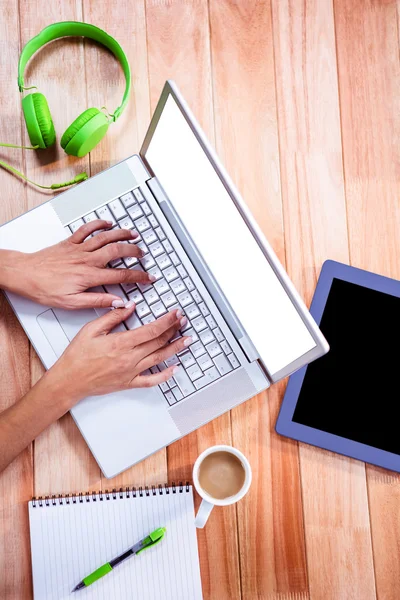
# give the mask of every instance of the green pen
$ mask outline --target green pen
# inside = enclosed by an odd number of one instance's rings
[[[137,555],[148,548],[153,547],[162,540],[166,531],[166,527],[161,527],[152,532],[146,537],[138,542],[133,546],[119,556],[106,563],[87,576],[79,583],[76,586],[71,592],[74,592],[87,587],[113,570],[113,569],[124,561],[132,556]]]

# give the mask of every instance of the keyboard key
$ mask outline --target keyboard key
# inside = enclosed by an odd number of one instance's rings
[[[142,251],[144,255],[148,253],[148,249],[146,245],[143,241],[140,241],[136,244],[139,249],[142,250]]]
[[[75,233],[83,224],[84,226],[84,222],[82,218],[80,218],[69,225],[70,228],[72,233]]]
[[[204,302],[202,302],[199,304],[199,308],[203,316],[206,317],[209,315],[209,312],[207,307]]]
[[[136,202],[136,200],[133,195],[132,192],[128,192],[120,197],[120,199],[125,208],[129,207],[130,206]]]
[[[166,308],[170,307],[176,303],[176,299],[172,291],[169,291],[162,295],[161,298]]]
[[[157,263],[160,268],[160,269],[164,270],[165,269],[171,265],[170,257],[165,253],[160,256],[156,258]]]
[[[211,342],[215,339],[212,331],[208,328],[207,329],[201,332],[200,334],[200,338],[203,344],[207,345],[207,344]]]
[[[182,307],[185,307],[192,303],[193,301],[191,294],[188,292],[184,292],[180,294],[179,294],[177,298]]]
[[[151,289],[152,285],[151,283],[137,283],[138,287],[142,293],[146,292],[147,290]]]
[[[164,363],[159,363],[161,364],[157,364],[158,369],[159,367],[160,372],[164,371],[167,368]]]
[[[119,285],[109,284],[104,286],[106,292],[115,296],[117,296],[125,300],[125,295],[122,289]]]
[[[141,319],[143,325],[149,324],[150,323],[154,321],[155,321],[155,317],[151,314],[147,315]]]
[[[151,268],[155,266],[155,262],[153,257],[149,254],[146,254],[142,259],[141,257],[140,261],[144,269],[147,271]]]
[[[196,304],[193,303],[185,309],[186,314],[189,319],[193,319],[201,314]]]
[[[229,345],[226,340],[223,340],[219,343],[221,343],[221,347],[224,353],[226,354],[230,354],[232,351]],[[215,329],[214,332],[215,334]]]
[[[198,291],[197,290],[193,290],[192,293],[194,299],[198,304],[202,302],[202,299]]]
[[[195,389],[187,374],[185,370],[180,366],[177,371],[174,375],[174,379],[182,392],[184,396],[187,396],[195,391]]]
[[[214,364],[212,360],[207,353],[204,353],[204,354],[200,356],[197,360],[197,361],[199,365],[202,369],[204,371],[214,366]],[[181,356],[181,360],[182,362],[182,358]]]
[[[142,301],[143,301],[143,296],[138,288],[135,289],[128,293],[129,299],[132,300],[137,304]]]
[[[153,283],[154,287],[160,295],[166,292],[170,289],[168,284],[164,278],[163,278]]]
[[[166,252],[169,253],[173,252],[173,248],[168,240],[165,240],[163,243],[164,247]]]
[[[155,230],[155,232],[160,240],[162,241],[166,239],[166,237],[163,231],[160,227],[157,227]]]
[[[195,288],[195,287],[191,279],[187,277],[187,278],[184,279],[184,282],[186,286],[189,291],[193,291]]]
[[[185,331],[185,336],[188,336],[192,338],[192,344],[198,341],[198,339],[199,339],[197,334],[193,328],[189,328],[185,330],[185,328],[182,328],[181,331]]]
[[[207,377],[203,375],[203,376],[195,381],[194,382],[194,383],[196,390],[199,390],[207,385],[209,382]]]
[[[158,227],[158,223],[156,219],[153,214],[149,214],[148,217],[148,219],[150,223],[151,227],[156,228]]]
[[[152,275],[156,278],[156,281],[160,280],[162,277],[162,273],[160,269],[156,266],[150,269],[149,269],[148,273]]]
[[[139,188],[135,188],[133,191],[133,193],[138,202],[143,202],[145,199],[142,193]]]
[[[149,250],[153,257],[156,257],[164,253],[164,249],[162,244],[160,241],[156,241],[156,242],[149,246]]]
[[[150,370],[152,374],[156,374],[160,372],[159,369],[157,365],[156,365],[152,367],[151,366]]]
[[[124,257],[124,263],[127,268],[129,268],[137,264],[138,263],[138,259],[135,257]]]
[[[159,300],[160,299],[158,294],[156,290],[153,288],[151,288],[151,289],[144,293],[144,297],[147,303],[150,305]]]
[[[214,358],[214,362],[218,370],[221,375],[224,375],[232,371],[232,367],[230,363],[227,359],[224,354],[219,354]]]
[[[163,274],[167,281],[170,282],[171,282],[177,278],[178,278],[178,273],[175,268],[171,265],[170,266],[164,269]]]
[[[195,360],[191,352],[187,350],[185,350],[183,354],[180,355],[180,361],[186,370],[187,368],[195,363]],[[210,360],[212,363],[211,359]]]
[[[151,214],[151,210],[147,202],[143,202],[141,206],[142,206],[143,211],[146,216],[149,216]]]
[[[96,210],[97,215],[99,219],[103,219],[109,221],[111,221],[115,226],[116,222],[116,221],[107,206],[104,206]]]
[[[122,283],[121,286],[125,293],[127,293],[134,289],[136,286],[136,284],[132,282],[128,283]]]
[[[139,317],[142,318],[148,314],[150,313],[150,309],[148,305],[144,301],[137,304],[136,308],[136,312]]]
[[[165,393],[165,396],[168,402],[168,404],[172,406],[172,405],[176,403],[176,401],[175,397],[171,391],[169,391]]]
[[[144,241],[149,245],[157,241],[157,236],[154,230],[150,228],[149,230],[144,231],[142,236]]]
[[[179,274],[183,279],[187,277],[187,273],[182,265],[178,265],[177,268]],[[171,254],[171,258],[172,260],[172,256]]]
[[[224,341],[224,337],[220,329],[219,328],[215,328],[213,332],[217,341],[222,342],[223,339]]]
[[[180,262],[179,258],[175,252],[172,252],[170,256],[172,263],[176,266],[180,264]],[[165,241],[164,244],[165,246]]]
[[[119,199],[116,199],[109,203],[108,202],[108,206],[117,221],[121,219],[126,216],[126,211]]]
[[[175,294],[178,294],[182,292],[186,289],[184,284],[182,280],[179,278],[172,281],[171,285],[171,289],[173,290]]]
[[[125,324],[129,330],[133,330],[141,326],[142,326],[142,324],[136,312],[134,312],[125,320]]]
[[[215,341],[213,342],[212,342],[206,346],[207,351],[212,358],[214,358],[214,357],[222,352],[220,347],[218,343]]]
[[[140,232],[138,233],[142,233],[150,227],[148,220],[144,217],[141,218],[135,221],[135,228]],[[145,238],[145,236],[143,236],[143,240],[148,244],[149,243]]]
[[[120,258],[116,258],[108,263],[111,268],[115,268],[122,263],[122,259]]]
[[[175,387],[172,391],[174,395],[177,402],[183,399],[184,396],[179,388],[180,387]]]
[[[233,354],[229,354],[228,357],[227,357],[231,364],[234,369],[238,368],[240,365],[240,364],[236,356],[232,353]]]
[[[193,355],[196,359],[200,357],[202,355],[206,353],[206,351],[204,347],[200,341],[197,341],[190,346],[190,349]]]
[[[219,379],[220,376],[216,368],[215,367],[211,367],[211,368],[204,372],[204,376],[206,377],[208,381],[206,382],[211,383],[216,380]]]
[[[174,356],[168,358],[164,361],[167,367],[176,366],[180,364],[180,362],[179,358],[175,355],[172,355]]]
[[[169,387],[167,383],[168,382],[162,382],[160,385],[160,387],[163,392],[167,392],[169,391]]]
[[[118,222],[121,229],[129,230],[133,228],[133,223],[130,217],[128,216],[127,216]]]
[[[158,302],[154,304],[153,304],[151,308],[155,317],[158,318],[167,312],[162,302]]]
[[[137,219],[143,215],[143,212],[141,206],[138,204],[136,204],[129,208],[128,209],[128,213],[132,220],[136,220]]]
[[[203,316],[199,316],[192,320],[192,325],[196,331],[197,332],[199,332],[206,328],[207,328],[207,323]]]
[[[206,320],[208,324],[211,329],[215,329],[217,326],[217,324],[211,315],[207,315],[209,316],[206,316]]]
[[[92,212],[87,215],[83,217],[85,223],[91,222],[98,219],[97,215],[93,212]]]
[[[203,375],[203,373],[201,369],[197,363],[195,363],[195,364],[187,368],[187,373],[192,381],[194,381]]]

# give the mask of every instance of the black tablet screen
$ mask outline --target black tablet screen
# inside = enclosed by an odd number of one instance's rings
[[[330,346],[330,352],[308,366],[293,418],[295,422],[400,455],[399,409],[400,405],[400,355],[399,351],[400,337],[400,298],[334,278],[321,322],[320,327]]]

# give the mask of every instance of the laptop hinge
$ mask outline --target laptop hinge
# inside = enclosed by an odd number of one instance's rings
[[[250,362],[261,359],[259,355],[240,322],[206,264],[197,248],[175,210],[173,206],[156,177],[153,177],[146,182],[149,188],[163,213],[186,252],[198,274],[218,307],[240,346]]]

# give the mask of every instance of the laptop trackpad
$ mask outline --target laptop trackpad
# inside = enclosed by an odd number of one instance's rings
[[[50,309],[37,316],[37,321],[42,330],[58,358],[60,357],[70,342],[87,322],[94,320],[97,316],[96,312],[92,309],[85,309],[77,311],[69,311],[62,309]]]

